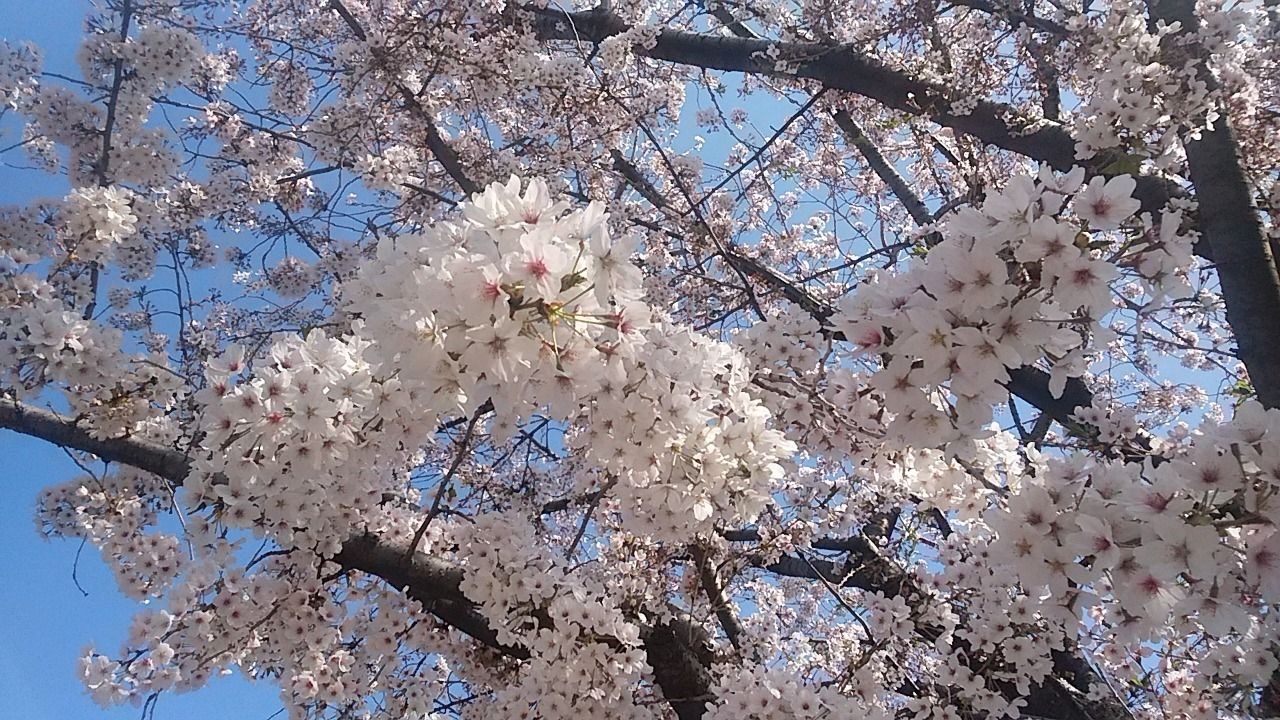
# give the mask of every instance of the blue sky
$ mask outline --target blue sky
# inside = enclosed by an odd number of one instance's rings
[[[0,431],[0,483],[0,564],[5,570],[0,586],[0,698],[4,698],[4,717],[27,720],[139,720],[140,709],[127,706],[104,710],[91,701],[76,678],[76,663],[82,649],[90,642],[105,652],[115,652],[139,604],[120,595],[110,574],[93,547],[85,546],[78,565],[75,560],[79,542],[60,539],[45,541],[36,532],[33,516],[34,503],[41,488],[73,478],[80,471],[62,451],[48,444]],[[184,695],[168,694],[161,698],[155,712],[156,720],[264,720],[281,708],[274,685],[248,682],[234,676],[216,679],[204,690]],[[89,596],[81,595],[73,578],[73,567],[77,579]]]
[[[141,708],[126,706],[103,710],[91,701],[76,678],[77,658],[89,643],[112,654],[126,634],[132,614],[142,606],[120,595],[110,574],[92,547],[85,547],[77,567],[78,542],[58,539],[47,541],[38,536],[33,518],[36,498],[43,487],[68,480],[81,472],[60,449],[38,441],[0,430],[0,565],[5,569],[0,585],[0,696],[4,703],[3,717],[27,720],[138,720]],[[43,48],[48,70],[74,72],[74,52],[81,36],[81,21],[90,3],[65,0],[45,0],[40,3],[0,0],[0,17],[5,18],[0,36],[10,41],[29,40]],[[186,695],[169,694],[160,699],[153,716],[159,720],[265,720],[282,708],[275,685],[250,682],[234,676],[216,679],[204,690]],[[42,195],[60,196],[66,192],[65,180],[0,167],[0,203],[9,204]],[[0,145],[14,133],[12,124],[0,125]],[[73,578],[73,567],[80,584],[89,595],[82,595]]]

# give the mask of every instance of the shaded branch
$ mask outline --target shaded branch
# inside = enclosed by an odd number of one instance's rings
[[[742,651],[742,627],[735,614],[732,604],[725,594],[716,570],[705,548],[694,547],[692,553],[699,576],[700,583],[715,613],[720,624],[731,644],[738,650]]]
[[[1011,21],[1014,26],[1025,25],[1035,30],[1061,37],[1065,37],[1070,34],[1066,27],[1059,23],[1050,19],[1039,17],[1021,12],[1013,8],[1011,3],[1008,7],[1000,6],[989,0],[948,0],[954,5],[968,7],[998,17],[1006,18]]]
[[[364,572],[381,579],[417,601],[442,622],[490,648],[516,660],[529,658],[529,649],[499,643],[495,631],[460,590],[464,570],[445,560],[415,550],[410,544],[367,533],[348,539],[331,560],[346,569]],[[672,617],[659,626],[642,625],[641,637],[655,680],[681,720],[696,720],[702,716],[710,699],[712,654],[706,634],[689,618],[672,607]],[[128,438],[97,439],[69,418],[7,398],[0,398],[0,427],[68,448],[91,453],[105,460],[122,463],[160,476],[179,487],[191,468],[188,456],[144,440]]]
[[[1097,176],[1109,162],[1105,157],[1079,162],[1075,154],[1075,140],[1063,125],[1049,120],[1027,118],[1010,105],[981,99],[971,112],[955,113],[951,109],[955,93],[943,84],[929,82],[883,64],[847,45],[772,41],[749,36],[729,37],[663,28],[652,48],[636,47],[633,51],[648,58],[708,69],[745,73],[796,80],[812,80],[827,88],[850,92],[876,101],[890,109],[925,118],[989,144],[1044,163],[1063,172],[1080,163]],[[521,9],[542,39],[597,43],[626,30],[630,26],[617,15],[595,11],[574,12],[526,6]],[[1171,194],[1182,194],[1175,183],[1153,176],[1138,176],[1136,195],[1145,210],[1154,212],[1164,207]]]
[[[480,192],[481,187],[469,178],[462,165],[457,153],[442,137],[433,119],[412,91],[402,83],[395,83],[393,87],[422,124],[426,135],[426,143],[433,155],[449,175],[467,195]],[[355,36],[362,41],[367,40],[367,33],[354,15],[340,0],[330,0],[329,5],[341,18]]]
[[[897,170],[890,165],[879,149],[870,139],[847,110],[840,109],[833,114],[833,118],[848,142],[860,152],[867,164],[886,185],[907,211],[916,224],[922,227],[930,226],[934,221],[932,214],[924,203]],[[940,234],[933,232],[926,241],[932,246],[941,240]]]
[[[1227,319],[1238,343],[1239,353],[1258,398],[1267,408],[1280,408],[1280,278],[1275,257],[1264,235],[1227,111],[1223,109],[1210,130],[1202,131],[1199,138],[1184,140],[1188,170],[1199,204],[1198,229],[1212,251],[1226,307]],[[1166,43],[1166,64],[1179,69],[1185,61],[1184,51],[1200,57],[1199,76],[1211,91],[1219,86],[1203,61],[1208,54],[1198,41],[1186,42],[1188,36],[1193,38],[1199,26],[1194,0],[1156,0],[1148,4],[1151,21],[1180,22],[1182,30]]]
[[[106,461],[124,464],[161,476],[179,485],[189,471],[190,461],[183,453],[134,438],[99,439],[70,419],[51,411],[4,397],[0,397],[0,427],[43,440],[59,446],[90,453]]]

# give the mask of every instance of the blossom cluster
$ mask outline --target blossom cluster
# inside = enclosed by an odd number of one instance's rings
[[[303,718],[346,706],[359,699],[375,696],[394,712],[428,713],[451,673],[447,663],[426,661],[429,656],[462,656],[458,646],[416,605],[383,585],[355,579],[340,588],[325,588],[308,564],[300,566],[278,558],[260,559],[261,571],[249,573],[226,567],[238,544],[216,539],[217,527],[197,516],[189,527],[195,557],[159,607],[137,614],[116,661],[92,648],[80,659],[81,679],[99,703],[139,702],[154,692],[193,690],[238,665],[249,676],[280,677],[281,699],[292,718]],[[401,660],[405,655],[416,659],[405,666]]]
[[[792,445],[768,425],[768,412],[742,391],[746,378],[741,359],[728,348],[661,322],[639,300],[638,274],[623,246],[611,242],[598,207],[566,214],[537,180],[524,191],[516,180],[491,187],[464,208],[464,222],[438,224],[430,234],[385,240],[376,259],[339,289],[351,329],[347,336],[331,337],[319,330],[281,342],[270,351],[271,364],[247,375],[239,350],[208,366],[208,386],[196,400],[207,405],[204,446],[210,453],[186,484],[196,495],[220,499],[243,525],[269,528],[277,542],[334,545],[364,523],[384,491],[391,491],[418,449],[430,444],[437,423],[491,406],[496,419],[492,431],[500,441],[536,410],[564,422],[579,421],[586,427],[574,440],[587,458],[618,479],[615,490],[637,529],[659,527],[681,534],[707,529],[713,513],[749,523],[763,508]]]
[[[1194,138],[1212,127],[1221,115],[1220,106],[1227,92],[1257,93],[1241,66],[1246,61],[1246,36],[1238,31],[1249,24],[1249,10],[1212,3],[1205,6],[1202,27],[1186,28],[1179,23],[1149,22],[1144,4],[1127,0],[1111,4],[1088,36],[1083,66],[1078,70],[1083,85],[1089,85],[1085,103],[1074,116],[1077,158],[1082,160],[1102,156],[1121,158],[1120,163],[1136,165],[1147,159],[1158,169],[1175,168],[1184,158],[1180,140],[1185,136]],[[1186,49],[1202,43],[1212,61],[1207,64]],[[1226,91],[1212,75],[1226,80]]]
[[[979,208],[963,208],[942,228],[944,239],[901,275],[876,274],[844,303],[841,327],[846,337],[865,351],[883,355],[888,362],[870,381],[895,417],[889,429],[912,444],[928,445],[930,438],[957,438],[991,421],[991,406],[1001,400],[1010,369],[1045,361],[1052,365],[1052,391],[1059,396],[1067,379],[1082,372],[1082,347],[1090,334],[1106,334],[1101,322],[1112,308],[1111,282],[1120,276],[1119,264],[1134,265],[1155,294],[1184,295],[1187,285],[1177,275],[1189,253],[1190,239],[1178,234],[1180,214],[1165,213],[1156,242],[1149,231],[1133,242],[1096,241],[1089,231],[1115,231],[1130,221],[1140,204],[1131,197],[1136,184],[1132,177],[1095,178],[1085,185],[1079,169],[1062,177],[1043,170],[1037,178],[1018,176],[1002,191],[990,194]],[[950,392],[951,406],[942,405],[933,391],[945,384]]]
[[[874,720],[887,720],[894,716],[890,710],[879,703],[865,702],[855,693],[846,694],[848,689],[829,684],[824,687],[802,683],[795,674],[780,669],[752,668],[732,668],[721,676],[716,690],[719,701],[706,716],[715,720],[738,718],[746,720],[805,720],[830,716],[849,716],[864,717]],[[868,682],[875,683],[868,673],[860,672],[847,685],[866,687]]]
[[[1123,0],[1086,12],[1050,2],[904,15],[896,4],[603,4],[589,13],[535,4],[256,1],[231,7],[140,0],[102,5],[78,54],[82,80],[41,72],[37,50],[0,43],[0,111],[22,134],[0,145],[69,180],[69,192],[0,211],[0,394],[67,414],[60,431],[121,453],[39,498],[39,530],[97,547],[125,594],[145,604],[118,648],[85,651],[81,679],[99,703],[144,702],[156,692],[193,690],[230,671],[278,685],[291,720],[454,717],[629,718],[1010,717],[1205,718],[1254,710],[1277,675],[1276,417],[1246,402],[1227,423],[1209,406],[1201,430],[1156,428],[1214,396],[1251,394],[1210,268],[1192,259],[1197,224],[1214,211],[1179,196],[1161,208],[1142,189],[1180,186],[1192,196],[1184,148],[1221,117],[1232,120],[1244,173],[1276,212],[1274,52],[1280,15],[1248,4],[1196,3],[1196,28],[1147,22],[1148,4]],[[1094,404],[1033,419],[1008,394],[1037,369],[1050,370],[1055,398],[1070,378],[1089,384]],[[833,58],[863,59],[879,100],[819,85]],[[1018,153],[1058,164],[1072,146],[1089,170],[1014,177]],[[124,466],[138,451],[162,456],[166,479]],[[771,131],[758,115],[773,105],[795,115]],[[1163,372],[1174,364],[1215,377],[1201,384]],[[696,693],[668,687],[673,666]],[[731,82],[716,66],[746,66]]]
[[[1087,633],[1103,661],[1122,678],[1150,673],[1153,646],[1159,672],[1186,679],[1192,705],[1204,690],[1224,681],[1233,686],[1264,687],[1278,665],[1280,621],[1271,610],[1280,595],[1280,537],[1272,529],[1280,517],[1274,498],[1280,485],[1280,461],[1274,436],[1280,429],[1280,413],[1247,401],[1229,422],[1209,423],[1142,462],[1104,461],[1079,453],[1063,458],[1042,457],[1018,477],[1009,494],[986,518],[998,536],[991,545],[992,559],[1009,564],[1028,597],[1046,605],[1068,601],[1078,609],[1088,607],[1092,622]],[[1072,633],[1078,620],[1069,614],[1061,619]],[[1134,434],[1122,428],[1108,431],[1119,438]]]
[[[126,353],[123,348],[123,333],[91,322],[53,296],[52,285],[23,274],[8,277],[9,291],[0,295],[0,356],[7,358],[0,380],[14,395],[35,397],[47,388],[55,388],[94,436],[106,438],[134,434],[159,439],[169,438],[173,430],[168,419],[156,416],[156,409],[173,407],[180,390],[179,379],[166,369],[163,358],[151,353]]]
[[[158,513],[167,509],[168,486],[166,482],[149,473],[127,468],[98,478],[83,478],[45,489],[38,498],[36,515],[42,534],[47,536],[80,537],[99,548],[108,566],[116,573],[118,586],[126,595],[140,600],[164,595],[181,570],[184,558],[178,537],[167,533],[143,533],[156,522]]]
[[[78,188],[67,197],[63,206],[66,217],[62,225],[69,237],[66,244],[74,258],[87,262],[101,262],[116,247],[132,236],[136,231],[137,218],[130,207],[131,195],[130,190],[116,186],[103,187]]]
[[[6,40],[0,40],[0,107],[15,108],[21,99],[30,94],[36,86],[35,78],[40,70],[41,56],[37,48],[29,44],[17,45]]]
[[[645,716],[634,703],[644,674],[650,671],[640,646],[639,626],[625,618],[609,588],[597,583],[586,584],[567,574],[561,564],[537,543],[532,526],[524,518],[487,513],[458,532],[459,550],[469,560],[461,590],[477,602],[497,633],[498,642],[529,647],[532,661],[521,671],[519,683],[498,693],[494,699],[495,708],[510,714],[536,705],[537,717],[568,719],[584,712],[611,717]],[[547,619],[530,622],[530,617]]]

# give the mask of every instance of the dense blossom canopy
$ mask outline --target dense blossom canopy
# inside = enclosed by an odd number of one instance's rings
[[[1152,720],[1280,716],[1280,184],[1280,5],[1209,0],[771,0],[597,4],[367,0],[104,0],[89,15],[74,74],[47,70],[37,47],[0,40],[0,151],[6,178],[41,172],[66,177],[63,196],[29,198],[7,179],[0,219],[0,426],[70,449],[86,472],[40,495],[37,528],[95,546],[139,611],[116,645],[90,648],[79,662],[84,686],[100,704],[150,704],[158,693],[194,691],[231,671],[277,685],[290,718],[798,719],[822,718]]]

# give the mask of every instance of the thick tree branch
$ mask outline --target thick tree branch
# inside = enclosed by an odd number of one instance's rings
[[[1054,419],[1066,428],[1078,422],[1074,418],[1075,409],[1091,407],[1094,397],[1084,381],[1077,377],[1068,378],[1062,396],[1055,398],[1050,390],[1050,374],[1031,365],[1008,369],[1009,381],[1006,386],[1011,393]]]
[[[1060,123],[1024,117],[1011,105],[981,100],[971,112],[953,113],[951,104],[960,98],[944,85],[928,82],[867,57],[848,45],[782,42],[750,37],[727,37],[664,28],[652,48],[636,47],[636,53],[658,60],[709,69],[812,81],[831,89],[847,91],[874,100],[891,109],[927,119],[1000,148],[1037,160],[1063,172],[1080,163],[1096,175],[1111,161],[1102,157],[1081,163],[1075,156],[1075,139]],[[525,6],[523,10],[542,39],[595,43],[627,30],[628,24],[616,15],[599,12],[574,12]],[[1139,176],[1136,194],[1144,210],[1155,212],[1164,207],[1171,194],[1182,192],[1175,184],[1155,176]]]
[[[498,643],[497,635],[459,588],[464,572],[452,563],[375,535],[365,534],[348,540],[332,560],[344,568],[377,576],[419,602],[440,621],[494,650],[517,660],[529,657],[528,649]],[[699,720],[712,698],[710,669],[714,661],[708,637],[695,622],[673,607],[670,620],[655,626],[642,626],[641,639],[656,682],[680,720]],[[124,438],[100,440],[65,417],[3,397],[0,401],[0,427],[161,475],[176,486],[181,484],[191,464],[183,454],[143,440]],[[787,576],[823,579],[849,587],[883,591],[891,595],[916,593],[911,577],[895,569],[866,538],[817,540],[813,548],[851,552],[841,565],[829,560],[809,560],[786,557],[765,566],[769,571]],[[1046,717],[1062,720],[1094,720],[1098,717],[1040,695],[1061,692],[1059,685],[1051,684],[1034,691],[1031,699]],[[1062,670],[1077,674],[1089,669],[1080,660],[1064,655]],[[755,530],[726,532],[727,539],[745,541],[759,538]]]
[[[1225,303],[1227,318],[1239,346],[1239,356],[1246,366],[1258,399],[1269,408],[1280,408],[1280,274],[1270,247],[1264,235],[1227,112],[1223,109],[1212,128],[1185,142],[1188,170],[1199,205],[1198,229],[1212,251]],[[1180,22],[1182,30],[1166,46],[1167,63],[1180,68],[1187,52],[1200,58],[1199,75],[1211,91],[1217,89],[1217,82],[1203,62],[1208,53],[1196,42],[1183,42],[1199,28],[1194,0],[1154,0],[1148,4],[1152,21]]]
[[[909,186],[904,178],[887,161],[879,149],[867,136],[848,111],[841,109],[833,114],[834,120],[843,133],[847,141],[855,147],[863,157],[868,165],[881,179],[907,211],[916,224],[923,227],[933,223],[932,215],[921,199]]]
[[[56,413],[6,397],[0,397],[0,427],[43,440],[59,446],[90,453],[106,461],[124,464],[161,476],[179,485],[189,470],[189,460],[183,453],[144,441],[130,438],[99,439],[70,419]]]
[[[844,550],[850,553],[842,562],[784,555],[770,562],[761,561],[756,565],[776,575],[819,580],[834,585],[907,596],[917,593],[912,579],[886,559],[873,544],[861,538],[842,540],[823,538],[812,543],[816,549]],[[1051,718],[1120,718],[1127,714],[1120,702],[1111,700],[1085,702],[1080,684],[1096,678],[1091,669],[1077,653],[1056,653],[1054,659],[1055,670],[1072,678],[1071,682],[1060,682],[1053,676],[1045,685],[1035,688],[1027,703],[1041,715]],[[1050,374],[1032,366],[1009,369],[1010,381],[1006,384],[1010,391],[1067,427],[1075,426],[1074,410],[1092,405],[1092,394],[1080,377],[1069,378],[1061,396],[1056,398],[1050,390]],[[746,272],[760,278],[825,325],[836,310],[812,296],[802,287],[754,259],[734,252],[725,256]],[[614,154],[615,169],[657,209],[665,209],[669,204],[636,167],[619,154]],[[872,147],[881,163],[898,181],[893,189],[907,207],[924,207],[917,195]],[[753,530],[722,532],[729,541],[759,540],[759,534]],[[736,627],[736,618],[719,617],[727,632]],[[862,134],[850,116],[846,133]],[[827,330],[832,339],[843,339],[841,332]],[[920,218],[931,221],[926,212]],[[708,580],[703,570],[704,586]]]
[[[460,589],[464,571],[447,561],[415,550],[407,543],[398,543],[369,533],[348,539],[332,561],[346,569],[363,572],[380,578],[419,602],[439,620],[484,645],[517,660],[530,657],[527,648],[499,644],[496,633]],[[91,453],[106,461],[123,463],[162,477],[179,487],[190,470],[191,462],[184,454],[147,441],[130,438],[99,439],[67,417],[8,398],[0,398],[0,427],[71,449]],[[691,620],[673,609],[673,617],[661,625],[641,627],[643,644],[656,681],[681,720],[696,720],[702,716],[710,696],[712,655],[705,633]]]
[[[1199,138],[1184,141],[1188,169],[1199,203],[1199,231],[1212,250],[1226,308],[1226,314],[1258,401],[1268,408],[1280,408],[1280,276],[1275,255],[1263,232],[1227,110],[1219,108],[1221,113],[1210,130],[1202,131]],[[1148,4],[1150,22],[1179,23],[1182,29],[1165,43],[1166,63],[1179,68],[1187,53],[1199,59],[1198,75],[1210,91],[1219,90],[1218,82],[1207,66],[1208,51],[1194,37],[1200,26],[1194,0],[1151,0]],[[1260,695],[1260,708],[1269,715],[1280,715],[1280,672],[1275,673]]]
[[[516,659],[527,659],[530,653],[524,648],[501,645],[497,640],[495,632],[459,589],[464,576],[461,569],[445,561],[417,551],[409,543],[395,543],[369,533],[346,541],[341,550],[332,560],[345,568],[361,571],[378,577],[422,603],[426,609],[447,624],[486,645]]]
[[[742,651],[742,637],[743,631],[729,599],[725,594],[714,563],[705,548],[695,547],[691,550],[699,576],[699,581],[729,641],[738,651]]]

